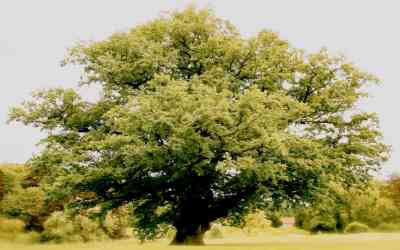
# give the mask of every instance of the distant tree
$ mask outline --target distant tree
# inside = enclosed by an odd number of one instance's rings
[[[395,224],[400,222],[400,215],[398,207],[395,206],[393,200],[387,197],[387,190],[382,189],[382,183],[377,181],[373,181],[361,189],[355,187],[346,189],[342,186],[337,184],[330,184],[329,193],[323,194],[311,204],[307,207],[298,209],[296,216],[296,226],[312,232],[323,231],[335,231],[344,232],[349,224],[359,222],[367,225],[372,228],[378,228],[382,225],[387,224]]]
[[[24,187],[27,176],[30,176],[31,169],[23,165],[13,164],[0,165],[0,194],[3,193],[0,197],[0,217],[7,217],[16,218],[24,222],[26,230],[42,231],[44,222],[51,213],[56,210],[62,210],[63,208],[62,204],[58,201],[55,203],[45,201],[45,194],[42,187],[30,186]]]
[[[21,169],[24,167],[16,164],[0,164],[0,202],[8,193],[12,192],[15,187],[19,181],[19,177],[23,175],[25,169]]]
[[[6,187],[7,186],[6,181],[7,176],[6,176],[4,172],[0,169],[0,202],[4,197],[5,195],[8,191]]]
[[[400,208],[400,175],[392,175],[387,182],[386,188],[385,190],[386,195],[393,200],[397,207]]]
[[[387,157],[387,146],[382,143],[376,115],[359,111],[355,107],[360,98],[366,95],[364,91],[367,84],[378,82],[375,77],[362,71],[341,57],[333,57],[324,49],[314,54],[306,54],[292,47],[273,32],[263,31],[250,38],[242,37],[230,23],[215,17],[210,10],[197,10],[190,7],[181,12],[175,12],[122,33],[117,33],[102,41],[81,44],[73,48],[64,63],[75,63],[83,66],[84,74],[82,84],[96,84],[101,87],[101,96],[97,102],[85,101],[75,90],[58,88],[34,93],[33,99],[10,111],[10,120],[41,128],[49,135],[41,142],[46,149],[31,159],[30,164],[42,180],[49,184],[49,194],[56,198],[70,197],[68,202],[77,209],[100,206],[103,216],[107,211],[128,203],[134,207],[134,224],[139,237],[146,239],[154,238],[168,225],[174,226],[177,232],[172,244],[203,244],[203,234],[210,228],[210,222],[223,218],[235,225],[240,224],[248,212],[285,203],[303,203],[309,200],[331,180],[348,185],[367,183],[371,175]]]
[[[0,204],[0,213],[4,216],[13,218],[17,218],[24,221],[26,230],[31,230],[39,232],[43,230],[43,224],[46,219],[49,215],[45,206],[44,197],[43,191],[36,187],[29,187],[31,188],[23,189],[19,188],[14,190],[12,194],[5,196],[3,200]]]

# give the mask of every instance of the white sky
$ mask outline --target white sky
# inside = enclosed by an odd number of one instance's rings
[[[400,71],[398,61],[400,57],[400,13],[400,2],[393,0],[307,0],[300,1],[291,0],[259,0],[235,1],[231,0],[185,1],[148,0],[144,1],[122,0],[105,1],[99,0],[34,0],[0,0],[0,162],[23,162],[30,158],[37,149],[35,145],[41,137],[40,132],[36,129],[15,125],[6,125],[8,108],[28,98],[34,89],[61,86],[74,87],[79,79],[79,70],[75,68],[61,68],[59,64],[65,54],[67,48],[72,46],[76,41],[85,40],[102,39],[114,32],[126,30],[134,25],[156,18],[161,12],[185,7],[190,3],[195,3],[200,7],[208,6],[213,8],[218,16],[230,20],[245,35],[251,35],[264,28],[276,31],[295,46],[313,52],[325,45],[330,51],[344,54],[358,65],[382,78],[383,86],[371,88],[372,98],[362,104],[362,109],[378,113],[385,136],[385,142],[392,145],[392,158],[384,167],[384,172],[400,171],[400,140],[398,111],[400,107],[398,80]]]

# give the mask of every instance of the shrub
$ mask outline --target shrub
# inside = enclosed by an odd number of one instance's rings
[[[400,231],[400,224],[390,223],[383,223],[379,225],[376,228],[376,230],[383,232],[393,232]]]
[[[169,239],[173,239],[175,237],[176,233],[176,229],[174,227],[170,226],[168,227],[167,227],[164,233],[164,238]]]
[[[345,233],[361,233],[370,231],[370,229],[368,225],[358,222],[351,222],[345,229]]]
[[[266,216],[265,212],[261,211],[257,211],[249,214],[245,217],[244,221],[243,228],[242,228],[245,233],[249,235],[256,235],[259,231],[264,231],[270,228],[270,226],[271,222],[266,218]]]
[[[24,230],[25,225],[23,221],[16,219],[12,219],[0,218],[0,238],[4,238],[8,239],[13,240],[17,237],[17,235],[23,232]]]
[[[97,240],[102,240],[108,238],[106,234],[102,228],[101,228],[99,223],[95,221],[90,219],[87,217],[82,215],[78,215],[73,218],[73,220],[74,234],[79,235],[81,239],[85,242]]]
[[[302,210],[298,211],[295,215],[295,226],[302,229],[306,229],[304,227],[305,224],[307,219],[308,219],[305,210]]]
[[[336,230],[336,221],[332,218],[327,217],[323,217],[319,216],[320,217],[314,217],[306,227],[306,229],[313,233],[324,232],[335,232]]]
[[[3,232],[14,233],[18,233],[23,232],[24,228],[24,224],[23,221],[16,219],[12,219],[0,218],[0,231]]]
[[[214,224],[210,227],[212,228],[206,233],[206,237],[213,239],[219,239],[223,238],[222,227],[222,226],[218,224]]]
[[[271,221],[271,226],[275,228],[278,228],[282,226],[283,224],[283,223],[280,216],[277,214],[275,213],[269,216],[269,220]]]
[[[344,211],[339,211],[341,210],[336,209],[336,213],[334,213],[334,218],[336,222],[336,230],[340,232],[344,232],[344,231],[346,227],[350,222],[349,214]]]
[[[266,229],[270,227],[270,222],[266,217],[265,213],[262,211],[256,211],[258,212],[251,213],[245,217],[245,227],[255,229],[262,229],[260,230]]]
[[[295,216],[295,226],[302,229],[309,231],[313,233],[324,232],[333,232],[338,231],[338,214],[331,210],[333,207],[324,206],[327,204],[321,204],[317,207],[311,207],[298,211]]]
[[[119,207],[121,208],[114,209],[108,213],[103,224],[103,225],[108,236],[113,239],[117,239],[126,238],[128,237],[128,233],[127,231],[129,227],[130,223],[129,222],[129,209],[126,207]]]
[[[45,221],[44,226],[44,230],[41,235],[41,241],[52,241],[57,243],[73,241],[79,241],[80,239],[74,233],[74,226],[71,220],[68,219],[63,212],[55,212]]]
[[[44,224],[44,230],[41,235],[41,241],[50,241],[58,243],[65,242],[69,242],[82,241],[84,242],[96,240],[100,240],[108,238],[104,231],[103,231],[98,223],[92,220],[85,216],[80,215],[70,218],[63,212],[54,212],[46,221]]]

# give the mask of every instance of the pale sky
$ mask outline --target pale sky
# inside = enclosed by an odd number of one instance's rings
[[[60,86],[75,87],[79,79],[79,69],[71,67],[62,69],[59,65],[68,47],[80,40],[95,40],[104,38],[116,31],[122,31],[156,17],[164,11],[180,9],[193,2],[200,7],[212,7],[218,16],[229,20],[236,25],[243,35],[251,35],[262,29],[269,29],[277,32],[294,46],[312,52],[324,46],[334,53],[343,53],[359,66],[376,75],[382,80],[383,85],[369,89],[373,97],[362,103],[361,108],[367,111],[377,112],[380,118],[385,142],[392,145],[392,157],[384,166],[384,173],[400,172],[400,133],[398,133],[400,101],[398,80],[400,71],[398,67],[400,56],[400,2],[393,0],[270,0],[255,0],[237,1],[231,0],[185,1],[147,0],[143,1],[123,0],[104,1],[100,0],[0,0],[0,162],[26,162],[37,149],[35,145],[43,135],[36,129],[13,124],[6,124],[9,107],[21,103],[34,89]]]

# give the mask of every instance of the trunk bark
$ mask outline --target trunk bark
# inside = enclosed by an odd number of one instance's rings
[[[210,228],[209,223],[202,225],[191,225],[176,227],[177,232],[174,238],[171,243],[171,245],[204,245],[204,235],[206,231]]]

